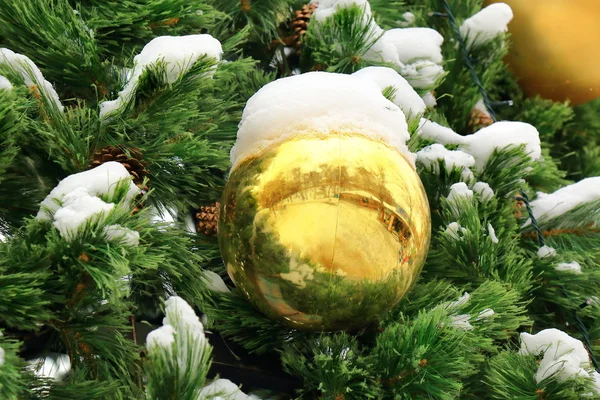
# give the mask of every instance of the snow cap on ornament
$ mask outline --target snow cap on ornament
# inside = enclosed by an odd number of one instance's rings
[[[261,88],[248,102],[244,110],[238,131],[237,140],[231,151],[231,160],[234,169],[241,162],[251,157],[259,155],[266,149],[294,137],[306,136],[342,134],[360,135],[382,141],[401,152],[414,165],[415,155],[410,153],[406,145],[409,136],[405,113],[397,104],[401,104],[400,100],[393,102],[387,99],[382,93],[380,84],[366,76],[361,77],[350,75],[321,72],[311,72],[274,81]],[[420,113],[423,107],[415,98],[415,108],[413,114]],[[406,110],[411,109],[411,105],[402,105]],[[402,86],[400,90],[407,90],[407,86]]]

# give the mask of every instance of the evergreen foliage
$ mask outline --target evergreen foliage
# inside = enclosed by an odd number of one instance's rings
[[[456,26],[481,9],[483,0],[370,0],[372,16],[365,17],[365,5],[343,8],[321,23],[311,22],[301,41],[302,53],[289,52],[289,21],[303,2],[290,0],[0,0],[0,46],[29,57],[54,87],[62,104],[58,104],[29,65],[12,66],[0,59],[0,72],[14,87],[0,92],[0,399],[185,399],[216,398],[217,394],[200,394],[211,381],[211,345],[186,331],[178,331],[175,341],[157,350],[137,341],[135,328],[163,317],[164,300],[177,294],[205,317],[205,327],[254,356],[277,355],[281,368],[302,383],[294,399],[553,399],[600,398],[589,364],[584,373],[562,381],[556,374],[536,382],[539,356],[519,353],[519,334],[557,327],[589,345],[592,357],[600,354],[600,229],[600,200],[584,203],[567,212],[531,224],[527,208],[519,204],[525,194],[534,199],[537,191],[549,192],[586,177],[600,175],[600,99],[578,106],[525,96],[502,60],[511,44],[508,33],[466,51],[456,44]],[[214,287],[211,275],[227,276],[216,240],[190,232],[190,210],[219,201],[230,165],[229,154],[246,101],[262,87],[277,78],[318,70],[348,74],[372,65],[388,65],[365,56],[381,36],[370,28],[373,22],[385,29],[432,26],[445,38],[442,49],[445,74],[430,87],[419,87],[420,96],[434,91],[437,104],[422,115],[465,136],[479,129],[471,115],[484,90],[494,104],[511,100],[512,104],[495,107],[497,119],[529,122],[540,132],[543,159],[533,162],[522,146],[497,149],[484,166],[467,178],[463,167],[416,164],[431,206],[432,244],[422,275],[404,299],[379,322],[356,332],[301,332],[264,317],[232,284],[227,292]],[[120,181],[99,199],[115,205],[110,211],[87,221],[68,239],[51,220],[36,217],[42,200],[65,177],[89,170],[93,155],[108,145],[140,157],[148,173],[138,197],[128,198],[129,179]],[[159,60],[143,72],[134,93],[117,112],[101,118],[100,103],[115,99],[127,84],[135,56],[153,38],[207,33],[222,42],[223,60],[202,56],[172,82],[168,78],[168,61]],[[31,361],[53,352],[68,355],[70,372],[59,380],[37,373]],[[495,195],[449,198],[452,185],[466,180],[469,185],[485,181]],[[112,225],[139,233],[139,244],[133,246],[124,240],[107,240],[105,228]],[[417,135],[419,119],[410,123],[410,150],[415,152],[433,143]],[[557,270],[557,263],[580,264],[581,274]],[[557,249],[555,258],[537,255],[542,244]],[[388,99],[397,95],[393,86],[383,90]]]

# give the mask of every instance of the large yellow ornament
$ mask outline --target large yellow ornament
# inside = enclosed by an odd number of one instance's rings
[[[354,135],[330,134],[326,136],[306,135],[290,139],[240,163],[232,172],[224,192],[220,213],[218,234],[222,254],[231,278],[253,303],[267,315],[295,328],[307,330],[350,330],[364,326],[388,311],[399,301],[419,275],[427,255],[430,237],[430,213],[426,194],[415,170],[400,152],[375,139]]]
[[[486,0],[487,4],[501,2],[507,3],[513,9],[514,17],[509,26],[512,44],[507,61],[513,71],[520,80],[520,85],[528,95],[537,95],[557,101],[570,100],[572,104],[580,104],[600,97],[600,54],[598,47],[600,40],[600,0]]]

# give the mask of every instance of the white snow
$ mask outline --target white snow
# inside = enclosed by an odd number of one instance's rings
[[[537,254],[539,258],[552,257],[556,256],[557,253],[555,249],[546,245],[542,246],[538,250]]]
[[[173,327],[169,325],[165,325],[153,330],[147,335],[146,340],[146,346],[149,351],[154,351],[159,348],[171,352],[172,345],[175,341],[175,331]]]
[[[129,80],[116,100],[101,102],[100,107],[100,116],[104,117],[114,112],[131,100],[136,91],[139,79],[146,69],[160,62],[164,63],[167,83],[171,84],[175,82],[185,73],[203,56],[220,60],[223,52],[220,42],[209,34],[200,34],[199,35],[177,36],[158,36],[146,44],[142,50],[134,59],[134,67]]]
[[[465,182],[460,182],[453,184],[450,188],[450,192],[447,198],[448,205],[453,214],[457,219],[461,215],[467,203],[472,199],[474,194],[473,191],[469,189]]]
[[[390,63],[409,81],[410,85],[417,88],[424,88],[430,86],[440,78],[444,72],[442,62],[441,46],[444,38],[436,31],[429,28],[404,28],[392,29],[384,32],[372,18],[370,6],[368,0],[325,0],[312,3],[318,5],[311,19],[316,22],[321,22],[330,17],[341,9],[357,6],[363,9],[363,26],[369,26],[369,32],[366,40],[376,40],[364,55],[363,59],[371,61]],[[415,17],[412,13],[404,13],[403,17],[408,25],[414,23]]]
[[[205,339],[203,326],[193,309],[185,300],[178,296],[172,296],[166,300],[165,317],[163,320],[163,325],[172,325],[177,330],[190,330],[200,338]]]
[[[468,231],[466,228],[462,227],[456,222],[451,222],[447,227],[445,231],[445,234],[456,240],[462,240],[462,238],[459,234],[465,235]]]
[[[543,358],[539,365],[535,378],[538,383],[548,377],[555,375],[558,382],[563,382],[568,379],[578,376],[590,376],[584,368],[590,366],[588,353],[582,343],[582,342],[557,329],[546,329],[534,335],[526,333],[520,333],[521,345],[520,354],[539,354],[543,353]]]
[[[461,201],[472,199],[474,194],[472,190],[469,189],[465,182],[459,182],[454,184],[450,188],[450,192],[447,198],[449,203],[456,204],[460,204]]]
[[[277,80],[266,85],[250,98],[244,109],[237,136],[237,140],[231,151],[231,160],[234,168],[245,159],[258,155],[266,148],[282,142],[291,137],[324,135],[360,135],[384,141],[405,155],[410,161],[414,161],[414,155],[410,153],[406,145],[409,135],[404,114],[401,109],[383,96],[380,89],[372,82],[349,75],[321,72],[312,72]]]
[[[403,20],[404,21],[397,21],[398,24],[402,27],[408,27],[412,25],[413,25],[416,20],[416,16],[412,13],[410,12],[406,12],[402,14]]]
[[[504,3],[496,3],[488,6],[464,21],[460,28],[460,34],[466,41],[467,47],[470,47],[482,45],[508,30],[508,23],[513,19],[513,13],[511,7]]]
[[[454,315],[450,316],[451,322],[453,327],[459,329],[468,330],[472,330],[473,328],[469,321],[470,319],[470,315],[468,314],[462,314],[460,315]]]
[[[577,262],[574,261],[570,263],[559,263],[555,268],[555,270],[577,274],[581,274],[582,273],[582,269],[581,265]]]
[[[71,175],[61,181],[50,193],[42,203],[36,218],[43,220],[53,220],[53,225],[67,241],[72,241],[77,235],[80,228],[89,222],[102,222],[116,204],[104,202],[99,196],[104,195],[113,195],[117,184],[124,180],[129,180],[129,190],[126,196],[126,201],[132,200],[140,191],[131,181],[131,176],[122,164],[115,162],[108,162],[94,169]],[[131,233],[126,240],[132,241],[135,234]]]
[[[166,300],[165,317],[163,320],[163,326],[149,333],[147,337],[147,347],[150,352],[157,351],[163,351],[163,355],[174,358],[179,369],[179,373],[183,375],[188,369],[195,370],[200,367],[210,346],[204,334],[204,328],[198,317],[191,306],[184,300],[177,296],[172,296]]]
[[[98,197],[90,195],[87,189],[83,187],[79,187],[74,190],[63,197],[62,206],[54,214],[54,220],[53,225],[67,241],[71,241],[76,238],[80,228],[88,222],[102,222],[114,207],[114,203],[107,203]]]
[[[423,102],[425,103],[426,107],[430,109],[434,108],[437,104],[437,102],[434,93],[431,91],[429,91],[423,96],[422,97]]]
[[[476,321],[478,321],[490,318],[491,317],[496,314],[495,313],[494,310],[490,308],[487,308],[479,313],[476,319]]]
[[[461,146],[461,150],[465,151],[474,156],[477,168],[481,169],[489,159],[494,151],[521,145],[525,145],[525,152],[530,156],[532,160],[538,160],[541,156],[541,147],[538,130],[530,124],[520,122],[502,121],[493,124],[482,129],[471,135],[465,136],[464,142]]]
[[[465,142],[465,137],[460,135],[452,130],[452,129],[431,121],[424,118],[421,118],[420,124],[416,134],[423,138],[438,143],[447,145],[452,144],[461,144]]]
[[[104,228],[104,233],[108,241],[115,241],[125,246],[132,247],[138,247],[140,238],[139,232],[124,227],[120,225],[109,225]]]
[[[442,66],[435,63],[429,60],[418,60],[410,64],[404,65],[399,68],[399,72],[406,78],[413,87],[420,89],[426,89],[432,87],[442,76],[445,72]]]
[[[386,31],[363,57],[372,61],[385,62],[394,64],[402,76],[415,88],[426,88],[431,86],[445,73],[441,64],[443,60],[441,49],[443,38],[437,31],[429,28],[397,28]]]
[[[209,270],[205,270],[202,274],[203,274],[203,280],[206,284],[209,290],[218,292],[227,293],[231,291],[226,285],[222,278],[218,274],[214,272]]]
[[[593,382],[595,392],[598,393],[600,393],[600,373],[596,372],[598,371],[593,371],[591,375],[591,378]]]
[[[484,114],[489,115],[489,113],[482,98],[480,98],[476,104],[475,103],[474,110],[480,111],[479,112]]]
[[[494,191],[491,188],[488,183],[487,183],[479,181],[474,184],[473,189],[474,192],[479,194],[481,202],[485,202],[490,201],[495,195]]]
[[[500,243],[499,242],[499,240],[496,235],[495,230],[491,224],[492,223],[488,223],[488,233],[491,240],[494,244]]]
[[[12,90],[13,87],[10,81],[4,76],[0,75],[0,90]]]
[[[42,202],[40,210],[37,215],[37,219],[52,220],[52,213],[54,213],[60,208],[65,196],[79,188],[85,189],[90,196],[113,195],[118,183],[124,180],[131,180],[131,176],[125,167],[121,164],[117,162],[108,162],[91,170],[86,171],[68,176],[59,183]],[[126,196],[126,200],[131,200],[141,191],[130,181],[129,190]]]
[[[242,392],[239,387],[229,380],[225,379],[218,379],[206,386],[201,390],[197,399],[200,400],[211,398],[217,400],[258,400],[257,396],[249,396]]]
[[[441,49],[444,40],[443,36],[433,29],[420,27],[412,28],[399,28],[387,30],[383,35],[382,40],[393,44],[396,48],[399,60],[405,64],[410,64],[417,60],[427,60],[437,64],[442,63],[443,59]]]
[[[422,118],[417,134],[426,139],[434,141],[438,143],[449,145],[449,144],[460,145],[459,149],[473,156],[476,161],[475,165],[478,169],[482,168],[496,149],[501,150],[505,148],[510,148],[514,146],[525,145],[525,151],[534,160],[541,158],[541,147],[538,130],[530,124],[519,122],[503,121],[497,122],[478,131],[473,134],[465,136],[461,136],[451,129]]]
[[[313,13],[311,20],[321,22],[335,14],[338,10],[355,6],[357,6],[363,9],[366,20],[371,17],[371,9],[368,0],[320,0],[318,1],[312,1],[313,4],[318,4],[318,6]]]
[[[453,150],[455,151],[447,150],[442,144],[433,144],[428,146],[417,152],[417,159],[426,169],[431,169],[433,173],[440,174],[439,165],[440,160],[444,161],[447,169],[450,170],[454,168],[461,168],[468,169],[475,164],[475,159],[470,155],[464,152]]]
[[[448,303],[448,304],[445,309],[452,310],[456,310],[462,307],[468,303],[469,302],[471,297],[469,293],[465,292],[459,299],[453,302]]]
[[[600,177],[593,177],[584,179],[576,183],[564,187],[551,194],[547,194],[539,192],[536,199],[531,202],[531,207],[534,215],[538,221],[547,220],[557,217],[586,203],[600,200]]]
[[[8,64],[10,67],[21,75],[26,85],[30,88],[34,88],[35,87],[53,102],[61,112],[65,109],[61,103],[58,95],[51,83],[46,80],[41,72],[31,59],[24,55],[18,54],[7,48],[0,48],[0,64]]]
[[[359,78],[369,80],[375,82],[382,91],[390,86],[396,89],[395,97],[390,100],[401,109],[409,121],[413,120],[423,114],[426,108],[425,103],[417,93],[404,78],[393,69],[388,67],[367,67],[356,72],[352,75]]]

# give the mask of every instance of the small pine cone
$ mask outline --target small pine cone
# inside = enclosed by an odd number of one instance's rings
[[[311,17],[318,5],[314,3],[309,3],[311,4],[304,5],[300,10],[296,10],[293,19],[291,20],[290,27],[292,29],[294,37],[294,43],[290,43],[299,52],[301,51],[302,41],[303,37],[307,31],[310,21]]]
[[[145,168],[145,164],[142,160],[142,154],[136,149],[129,149],[129,155],[120,147],[111,146],[109,145],[94,153],[88,168],[92,169],[107,162],[114,161],[121,163],[128,171],[132,175],[134,183],[143,190],[147,190],[147,187],[141,187],[145,177],[149,176],[149,171]]]
[[[206,236],[213,236],[217,233],[217,229],[219,213],[220,204],[221,203],[217,202],[212,205],[208,206],[202,206],[197,210],[195,215],[196,223],[196,228],[197,232]]]
[[[494,122],[490,114],[486,111],[482,110],[479,108],[475,107],[471,112],[470,120],[470,124],[473,128],[478,129],[489,126]]]

